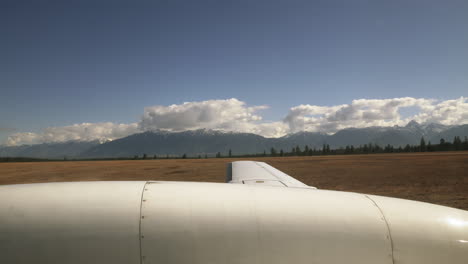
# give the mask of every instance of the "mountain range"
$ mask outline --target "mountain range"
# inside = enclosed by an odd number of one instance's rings
[[[357,146],[371,143],[383,146],[389,144],[395,146],[414,145],[419,143],[422,137],[436,145],[443,138],[448,141],[452,141],[455,136],[463,138],[468,135],[468,124],[456,126],[447,126],[435,123],[421,124],[411,120],[406,126],[354,128],[343,129],[331,135],[323,133],[311,132],[300,132],[277,138],[266,138],[259,135],[248,133],[224,132],[204,129],[179,132],[156,131],[139,133],[115,140],[102,143],[98,141],[72,141],[61,143],[51,143],[6,147],[0,147],[0,157],[66,158],[108,158],[140,156],[144,154],[151,156],[155,155],[164,156],[168,155],[172,156],[186,154],[190,156],[203,155],[214,156],[218,151],[226,155],[230,149],[233,155],[263,153],[273,147],[279,150],[290,151],[292,147],[298,145],[302,147],[306,145],[312,148],[320,148],[325,144],[329,144],[331,148],[337,148],[349,145]]]

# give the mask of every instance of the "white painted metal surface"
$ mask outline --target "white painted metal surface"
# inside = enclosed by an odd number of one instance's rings
[[[140,262],[139,226],[141,193],[145,182],[85,182],[81,183],[55,183],[0,186],[0,263],[11,264],[33,263],[38,264],[78,264],[88,263],[131,264]]]
[[[185,263],[201,264],[218,263],[243,263],[282,264],[286,263],[371,264],[392,264],[391,245],[387,227],[377,207],[362,194],[302,189],[202,183],[175,183],[151,182],[146,185],[143,198],[141,230],[142,234],[142,252],[144,263],[180,264]]]
[[[228,164],[227,169],[227,177],[226,181],[230,183],[249,184],[254,184],[271,186],[282,187],[309,188],[314,188],[316,187],[309,186],[299,181],[279,170],[271,166],[264,162],[246,161],[237,161]]]
[[[402,264],[438,264],[442,263],[459,264],[468,264],[468,211],[460,210],[452,208],[419,202],[400,199],[369,195],[370,198],[375,201],[382,210],[387,220],[392,238],[393,242],[393,252],[395,263]]]

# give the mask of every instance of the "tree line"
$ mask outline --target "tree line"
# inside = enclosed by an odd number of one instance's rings
[[[468,150],[468,137],[465,136],[463,140],[457,135],[452,142],[441,139],[436,145],[428,141],[427,143],[423,136],[418,144],[414,145],[408,144],[404,146],[400,146],[396,147],[389,144],[381,146],[375,143],[370,143],[358,146],[350,145],[343,147],[332,149],[329,144],[323,144],[322,147],[309,147],[308,145],[300,146],[299,145],[292,147],[288,150],[278,149],[272,147],[267,151],[266,149],[261,153],[251,154],[235,155],[230,148],[227,153],[220,152],[209,154],[204,153],[190,156],[186,154],[180,155],[167,154],[165,155],[151,155],[144,154],[140,156],[136,155],[132,157],[108,158],[72,159],[63,158],[63,161],[84,160],[127,160],[131,159],[136,160],[163,159],[183,159],[192,158],[190,159],[225,158],[274,157],[309,156],[336,155],[366,154],[389,153],[431,152],[440,151],[459,151]],[[59,161],[62,159],[47,159],[20,157],[0,157],[0,162],[20,162],[55,161]]]
[[[135,155],[134,159],[172,159],[176,158],[180,159],[193,158],[205,158],[248,157],[272,157],[305,156],[338,155],[361,154],[394,153],[426,152],[445,151],[455,151],[468,150],[468,137],[465,136],[463,141],[460,137],[456,136],[451,142],[442,139],[436,144],[434,144],[429,141],[427,143],[423,136],[419,144],[413,145],[408,144],[404,146],[400,146],[396,147],[389,144],[381,146],[381,145],[374,143],[370,143],[358,146],[350,145],[343,147],[332,149],[329,144],[325,144],[321,147],[310,147],[306,145],[302,147],[298,145],[288,150],[278,149],[271,147],[268,151],[264,149],[263,153],[238,155],[234,155],[231,149],[226,153],[217,152],[214,156],[205,154],[194,155],[189,157],[187,154],[180,155],[154,155],[150,157],[144,153],[141,157]]]

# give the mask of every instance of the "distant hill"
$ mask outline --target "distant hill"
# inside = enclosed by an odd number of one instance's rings
[[[99,141],[70,141],[62,143],[48,143],[32,145],[27,145],[7,147],[0,147],[0,157],[19,157],[40,158],[63,159],[64,157],[69,158],[75,158],[79,156],[84,152],[89,149],[100,144]]]
[[[8,147],[0,147],[0,157],[63,158],[103,158],[140,156],[146,153],[150,158],[154,155],[162,156],[171,155],[181,155],[186,154],[190,156],[203,155],[213,156],[219,151],[225,156],[231,148],[233,155],[262,153],[267,152],[273,147],[278,150],[290,151],[292,147],[297,146],[302,147],[306,145],[312,148],[320,148],[325,144],[329,144],[332,149],[352,145],[357,146],[371,143],[383,146],[389,144],[396,147],[408,144],[413,145],[419,144],[422,137],[436,145],[442,137],[447,141],[452,141],[455,136],[460,136],[463,140],[468,134],[468,125],[452,126],[446,126],[439,124],[419,124],[412,120],[407,126],[355,128],[343,129],[332,135],[313,132],[301,132],[284,136],[280,138],[267,138],[254,134],[246,133],[224,132],[203,129],[191,131],[177,132],[154,131],[135,134],[119,139],[101,144],[97,141],[89,142],[72,142],[41,144],[28,146]]]
[[[257,153],[270,148],[271,140],[255,134],[243,133],[226,133],[218,131],[208,130],[196,130],[174,133],[158,131],[154,132],[146,132],[132,135],[96,146],[81,154],[84,157],[130,157],[134,155],[142,155],[145,153],[149,155],[181,155],[185,153],[191,155],[208,155],[213,156],[218,152],[226,153],[231,149],[234,154]]]
[[[204,155],[214,156],[219,151],[225,156],[231,148],[233,155],[262,153],[267,152],[273,147],[278,150],[290,151],[292,147],[299,145],[301,147],[307,145],[312,148],[321,148],[324,144],[328,144],[333,148],[337,148],[352,145],[358,146],[370,143],[375,143],[383,146],[389,144],[395,146],[413,145],[419,144],[421,137],[433,143],[438,143],[441,137],[451,142],[455,136],[463,137],[468,134],[468,125],[456,126],[445,126],[438,124],[421,125],[413,121],[404,127],[377,127],[344,129],[332,135],[313,132],[301,132],[278,138],[266,138],[258,135],[246,133],[228,133],[210,130],[200,130],[172,133],[159,131],[136,134],[110,142],[95,146],[82,154],[83,157],[130,157],[136,155],[181,155],[186,154],[191,156]]]

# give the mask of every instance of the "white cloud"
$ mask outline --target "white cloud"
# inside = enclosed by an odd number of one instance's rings
[[[145,108],[144,113],[139,123],[128,124],[102,123],[86,123],[60,127],[52,127],[44,129],[41,133],[15,133],[8,137],[6,144],[11,146],[15,145],[44,143],[55,142],[63,142],[73,140],[83,141],[100,140],[102,141],[115,139],[127,136],[138,132],[155,130],[180,131],[199,129],[210,129],[226,131],[243,132],[254,133],[271,137],[284,135],[287,131],[287,126],[282,122],[261,122],[262,117],[256,114],[259,110],[266,109],[266,106],[247,106],[246,103],[233,98],[225,100],[211,100],[196,102],[187,102],[179,105],[161,106],[154,106]]]
[[[347,105],[332,106],[328,107],[329,106],[305,105],[300,105],[290,109],[289,114],[285,117],[283,121],[289,126],[289,131],[294,133],[300,131],[320,131],[320,124],[323,124],[326,118],[333,113],[335,113],[343,107]]]
[[[88,141],[97,140],[104,141],[124,137],[134,133],[138,132],[138,127],[136,123],[130,124],[117,124],[109,122],[102,123],[87,123],[75,124],[70,126],[56,127],[50,127],[39,133],[15,133],[7,138],[6,145],[10,146],[28,144],[48,143],[55,142],[64,142],[72,140],[81,141]]]
[[[154,106],[145,108],[143,116],[140,123],[140,129],[146,131],[153,130],[181,131],[199,129],[203,128],[228,131],[247,132],[253,132],[253,130],[263,130],[260,128],[253,127],[263,118],[255,113],[259,110],[266,109],[266,106],[255,106],[249,107],[243,102],[234,98],[225,100],[211,100],[195,102],[187,102],[178,105],[162,106]],[[266,129],[270,132],[270,127]]]
[[[4,145],[10,146],[23,145],[27,145],[41,143],[39,139],[39,135],[35,133],[25,132],[21,132],[23,133],[15,133],[9,136],[6,141]]]
[[[290,132],[307,131],[314,131],[328,133],[333,133],[341,129],[353,127],[358,128],[374,126],[392,126],[396,125],[403,126],[413,119],[420,123],[431,122],[435,122],[448,125],[468,123],[468,104],[467,99],[462,97],[455,100],[439,101],[431,99],[404,97],[405,98],[382,99],[364,99],[354,100],[349,104],[331,106],[301,105],[291,108],[289,113],[283,121],[288,124]],[[418,107],[420,112],[408,117],[403,118],[399,111],[406,107]]]
[[[256,124],[251,124],[251,130],[247,131],[244,132],[248,132],[264,136],[265,137],[280,137],[285,135],[289,133],[289,127],[283,122],[280,121],[276,122],[268,122]]]
[[[440,123],[445,125],[449,125],[468,124],[468,98],[461,97],[457,99],[442,101],[437,103],[425,106],[421,108],[421,113],[413,117],[418,122]]]
[[[341,129],[352,127],[359,128],[373,126],[404,126],[411,120],[415,120],[420,123],[433,122],[449,125],[468,124],[468,99],[463,97],[453,100],[439,101],[431,99],[404,97],[405,98],[381,99],[364,99],[354,100],[349,104],[331,106],[301,105],[292,107],[284,119],[276,122],[264,122],[259,114],[259,110],[266,109],[268,106],[247,106],[245,102],[236,99],[199,101],[167,106],[154,106],[145,108],[141,120],[137,123],[126,124],[104,123],[84,123],[61,127],[52,127],[44,129],[41,133],[15,133],[9,136],[6,142],[7,145],[33,144],[74,140],[88,141],[93,140],[112,140],[142,131],[163,130],[172,132],[199,129],[210,129],[228,131],[253,133],[269,137],[278,137],[291,133],[302,131],[315,131],[327,133],[333,133]],[[409,116],[402,116],[400,111],[408,107],[419,109],[419,111]]]

